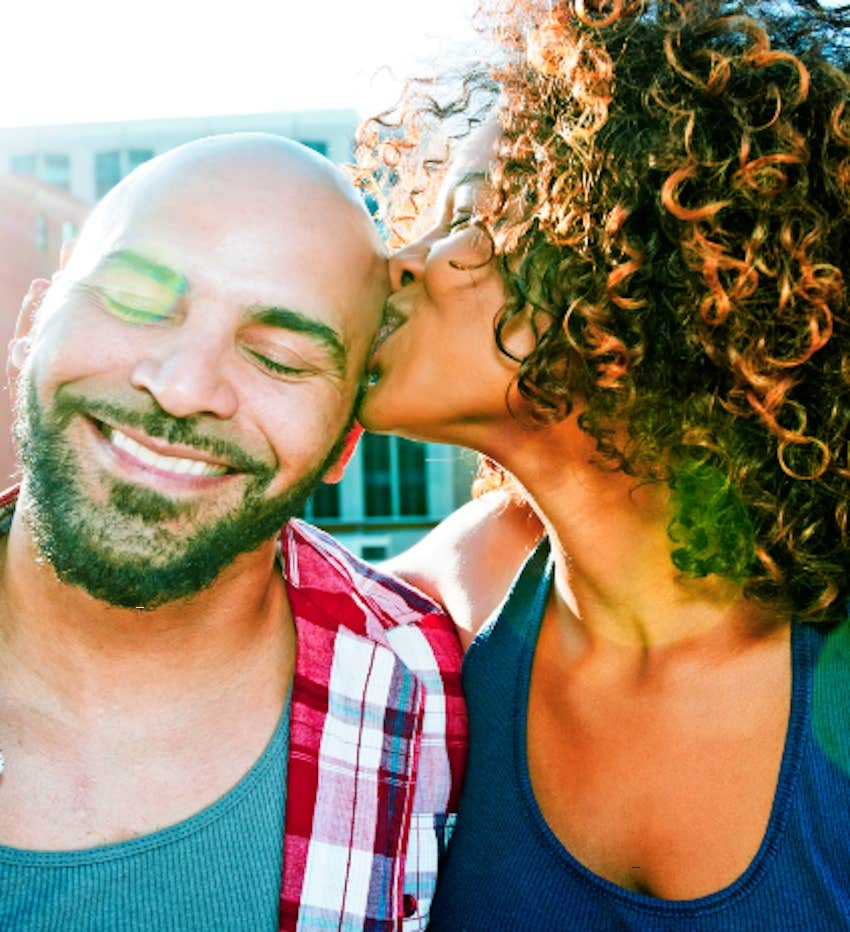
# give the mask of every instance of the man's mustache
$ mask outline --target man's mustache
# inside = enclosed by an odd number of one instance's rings
[[[169,414],[152,399],[148,410],[140,410],[100,399],[92,399],[60,390],[53,403],[51,414],[63,428],[75,415],[81,415],[104,423],[119,430],[124,426],[140,429],[150,436],[164,440],[169,443],[184,445],[209,454],[237,471],[257,475],[265,479],[274,473],[274,467],[253,457],[232,441],[211,435],[199,427],[199,417],[179,418]]]

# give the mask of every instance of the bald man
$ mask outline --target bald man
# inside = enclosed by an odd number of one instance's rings
[[[426,924],[439,856],[451,828],[461,775],[465,720],[459,689],[460,653],[450,621],[419,593],[373,572],[316,529],[291,519],[320,477],[338,478],[353,447],[352,411],[387,287],[384,251],[372,223],[349,183],[326,159],[292,142],[254,133],[194,142],[141,166],[99,204],[39,308],[24,313],[9,355],[23,481],[0,501],[0,750],[0,929],[131,930],[420,929]]]

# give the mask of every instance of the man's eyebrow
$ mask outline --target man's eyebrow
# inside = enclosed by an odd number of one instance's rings
[[[123,266],[137,273],[153,280],[163,285],[173,292],[180,294],[186,292],[187,284],[186,277],[171,268],[130,250],[119,250],[107,254],[98,263],[94,270],[94,274],[107,268],[115,266]]]
[[[345,374],[347,362],[347,354],[345,346],[335,330],[322,322],[293,310],[277,307],[265,307],[255,310],[251,315],[251,319],[259,323],[307,335],[323,346],[329,353],[336,369],[341,376]]]

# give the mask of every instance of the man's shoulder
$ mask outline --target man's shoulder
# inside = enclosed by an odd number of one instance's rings
[[[0,508],[5,508],[14,505],[18,497],[20,490],[20,483],[15,483],[2,491],[0,491]]]
[[[293,519],[283,528],[281,539],[282,554],[289,595],[296,616],[304,609],[316,617],[326,615],[363,635],[379,641],[391,640],[393,629],[413,626],[430,630],[452,630],[451,621],[441,606],[422,591],[387,572],[379,570],[354,554],[329,534],[301,520]]]

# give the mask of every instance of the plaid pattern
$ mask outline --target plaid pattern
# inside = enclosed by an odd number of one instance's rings
[[[436,880],[438,861],[453,828],[466,752],[466,714],[460,687],[461,651],[450,619],[422,594],[362,563],[329,536],[297,520],[285,527],[281,541],[290,603],[299,635],[292,698],[280,929],[388,932],[425,929]]]

